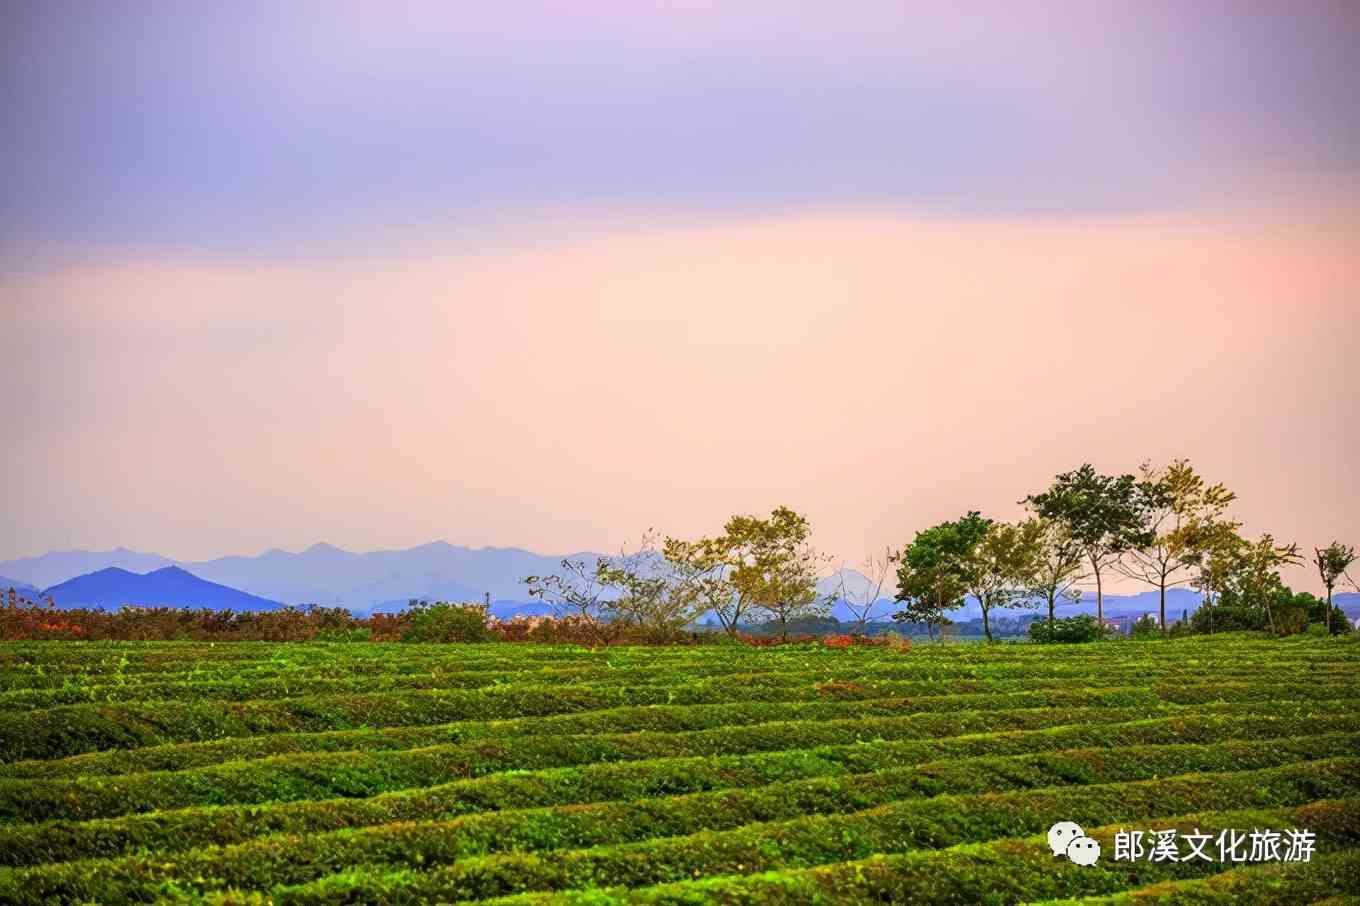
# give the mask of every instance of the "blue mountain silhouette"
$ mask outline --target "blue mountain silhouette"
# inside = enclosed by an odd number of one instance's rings
[[[54,599],[59,607],[95,607],[115,608],[122,605],[166,606],[220,610],[255,611],[276,609],[279,603],[226,586],[204,580],[178,567],[169,566],[143,574],[134,573],[121,568],[111,567],[74,578],[45,590],[43,595]]]

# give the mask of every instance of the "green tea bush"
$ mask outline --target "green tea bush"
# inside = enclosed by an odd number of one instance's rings
[[[1036,620],[1030,624],[1029,632],[1031,641],[1039,643],[1081,643],[1098,641],[1110,637],[1116,633],[1112,627],[1099,625],[1093,615],[1081,614],[1070,617],[1054,619],[1051,627],[1047,620]]]
[[[346,625],[338,615],[295,613],[233,629],[153,618],[212,635],[185,642],[24,640],[0,644],[0,902],[291,903],[883,903],[1011,904],[1094,896],[1093,903],[1346,903],[1360,865],[1360,714],[1355,713],[1360,642],[1301,632],[1284,641],[1250,629],[1141,645],[943,645],[901,649],[859,644],[646,646],[578,644],[552,630],[550,644],[463,644],[465,615],[436,604],[391,620]],[[1109,851],[1117,828],[1311,828],[1318,836],[1312,864],[1250,866],[1194,861],[1076,866],[1052,858],[1042,836],[1056,819],[1076,820]],[[229,631],[309,632],[325,644],[212,641]],[[1053,640],[1094,636],[1094,619],[1065,619]],[[79,623],[101,633],[114,623]]]
[[[405,642],[462,643],[491,641],[494,637],[487,625],[487,612],[483,605],[413,602],[407,611],[410,625],[401,639]]]

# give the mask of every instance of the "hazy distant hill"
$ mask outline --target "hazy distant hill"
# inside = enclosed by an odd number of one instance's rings
[[[405,550],[352,553],[324,543],[315,545],[298,554],[273,549],[257,557],[229,557],[205,562],[181,564],[199,576],[270,598],[291,603],[316,603],[360,609],[413,598],[461,601],[482,600],[488,592],[494,600],[526,601],[522,577],[556,571],[563,557],[541,555],[514,548],[466,548],[440,541]],[[567,556],[593,560],[596,554],[580,553]]]
[[[73,578],[111,567],[138,573],[143,573],[174,564],[168,559],[156,554],[146,554],[120,548],[101,552],[77,550],[54,551],[39,556],[0,562],[0,575],[11,576],[36,588],[46,588]]]
[[[7,578],[0,576],[0,594],[7,593],[10,589],[14,589],[17,593],[31,599],[35,597],[39,593],[39,589],[28,583]]]
[[[1155,589],[1132,594],[1104,595],[1104,612],[1107,617],[1137,615],[1158,610],[1158,593]],[[1179,619],[1182,610],[1193,612],[1199,607],[1200,595],[1192,590],[1179,587],[1167,590],[1167,620]],[[847,588],[852,595],[865,589],[867,580],[855,570],[845,569],[821,580],[818,586],[819,593],[823,595],[836,594],[840,586],[838,576],[843,573]],[[873,612],[876,618],[890,617],[892,613],[902,609],[902,605],[892,602],[892,596],[895,590],[895,577],[889,577],[882,588],[882,595]],[[1087,592],[1077,604],[1065,603],[1059,605],[1058,612],[1063,616],[1097,612],[1094,592]],[[964,606],[948,613],[953,619],[962,620],[981,617],[981,608],[970,596]],[[833,616],[843,621],[853,619],[852,613],[843,601],[837,600],[833,606]],[[1013,616],[1035,612],[1034,608],[996,608],[993,613],[999,616]]]
[[[542,555],[516,548],[467,548],[440,541],[408,549],[355,553],[322,543],[296,553],[274,549],[254,557],[232,556],[207,561],[174,563],[161,555],[118,549],[104,552],[62,551],[0,563],[0,574],[39,589],[113,566],[126,573],[142,573],[175,565],[209,584],[217,583],[270,602],[340,606],[359,611],[398,611],[411,599],[479,601],[489,592],[497,615],[546,612],[544,604],[529,601],[520,579],[527,575],[555,572],[563,556]],[[1158,610],[1155,589],[1132,594],[1106,595],[1105,611],[1108,616],[1135,615]],[[1199,594],[1183,587],[1168,590],[1168,618],[1179,618],[1183,610],[1192,612],[1199,606]],[[874,614],[887,616],[901,608],[891,601],[895,579],[889,576]],[[1336,594],[1336,602],[1354,619],[1360,616],[1360,594]],[[1094,593],[1087,592],[1077,605],[1062,605],[1062,614],[1095,613]],[[825,596],[837,593],[839,572],[819,581],[819,592]],[[857,571],[842,571],[851,590],[863,589],[865,580]],[[959,620],[981,615],[975,601],[951,614]],[[851,619],[849,609],[839,600],[832,610],[837,619]],[[1028,611],[1014,608],[998,610],[998,615],[1017,615]],[[566,556],[593,560],[598,554],[586,552]]]
[[[481,600],[488,592],[494,601],[523,602],[528,600],[521,577],[555,571],[563,557],[542,555],[515,548],[466,548],[439,541],[409,549],[356,553],[320,543],[298,553],[274,549],[254,557],[230,556],[202,562],[172,561],[159,555],[119,549],[105,552],[65,551],[0,563],[0,573],[42,589],[110,566],[134,573],[175,565],[203,579],[274,601],[296,604],[312,603],[366,610],[412,599]],[[586,551],[565,556],[593,560],[597,555]]]
[[[44,597],[51,596],[60,607],[116,607],[124,604],[204,608],[216,610],[254,611],[274,609],[279,606],[278,602],[251,595],[233,588],[206,581],[178,567],[169,566],[141,575],[114,566],[72,579],[45,590]]]

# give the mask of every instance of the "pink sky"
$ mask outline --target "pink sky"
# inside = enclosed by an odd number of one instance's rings
[[[0,416],[10,442],[0,448],[0,559],[67,547],[133,547],[188,559],[328,542],[360,550],[444,540],[554,552],[616,548],[651,527],[684,535],[716,531],[728,515],[788,504],[810,515],[819,545],[848,562],[971,508],[1014,519],[1019,498],[1086,460],[1109,472],[1184,456],[1238,492],[1245,527],[1305,545],[1360,540],[1354,457],[1360,194],[1360,18],[1353,3],[1226,3],[1221,0],[783,3],[514,0],[473,6],[430,3],[53,3],[7,8],[0,46],[0,284]]]
[[[1355,492],[1355,218],[1313,216],[1155,217],[987,222],[924,220],[853,211],[608,231],[581,241],[540,242],[495,252],[427,243],[380,260],[231,265],[149,257],[6,280],[5,358],[41,382],[7,388],[7,408],[35,407],[18,446],[8,446],[4,495],[25,518],[7,521],[0,547],[17,556],[60,547],[126,546],[189,559],[327,541],[355,549],[412,545],[437,538],[473,545],[516,545],[547,552],[616,548],[650,526],[682,535],[716,531],[728,514],[789,504],[810,514],[819,545],[853,564],[874,545],[900,545],[926,524],[976,508],[1003,519],[1019,516],[1018,499],[1085,460],[1112,471],[1184,456],[1238,492],[1246,529],[1312,545],[1338,538],[1360,541]]]

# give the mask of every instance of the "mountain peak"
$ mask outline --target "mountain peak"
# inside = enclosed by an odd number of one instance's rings
[[[132,577],[139,576],[140,574],[118,567],[110,566],[85,574],[88,576],[92,576],[113,578]]]
[[[326,542],[318,542],[307,548],[303,553],[306,554],[329,554],[346,553],[343,550]]]
[[[187,577],[197,579],[198,577],[178,566],[170,565],[144,574],[148,576],[173,577]]]
[[[116,567],[110,567],[80,576],[47,589],[43,594],[55,598],[59,607],[97,606],[116,607],[126,604],[147,606],[202,607],[217,610],[255,611],[273,609],[278,602],[257,596],[223,585],[207,581],[173,564],[144,574],[135,573]]]

